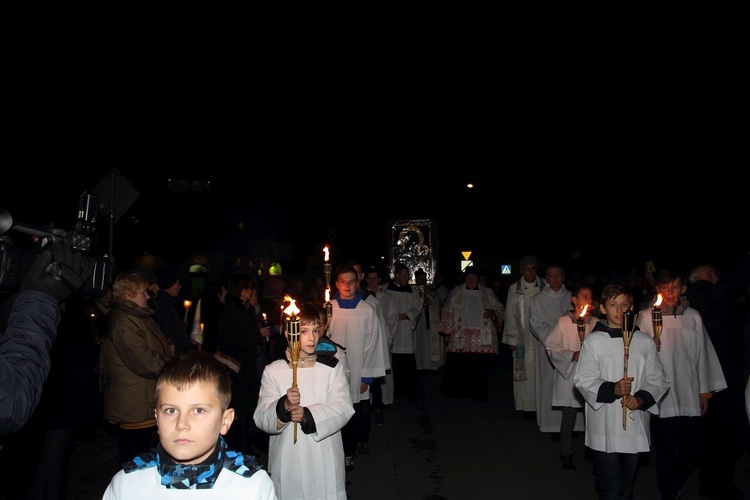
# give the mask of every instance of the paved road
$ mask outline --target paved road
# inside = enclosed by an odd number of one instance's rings
[[[535,423],[527,421],[513,408],[510,360],[509,355],[492,366],[490,402],[448,399],[439,394],[440,373],[428,373],[420,375],[420,388],[415,402],[398,399],[385,413],[385,425],[372,427],[370,454],[356,457],[354,471],[347,476],[347,496],[353,500],[381,499],[436,500],[490,499],[533,500],[545,498],[580,500],[596,498],[590,461],[586,460],[582,436],[574,441],[577,471],[562,470],[559,461],[558,444],[551,441],[550,435],[540,433]],[[77,443],[71,469],[71,500],[98,500],[116,468],[116,440],[101,429],[94,441]],[[636,499],[659,499],[652,456],[644,454],[636,482]],[[750,494],[750,456],[745,454],[737,467],[735,478],[738,485]],[[690,478],[682,491],[685,499],[699,499],[696,471]]]

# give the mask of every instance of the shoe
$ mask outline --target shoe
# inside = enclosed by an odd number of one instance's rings
[[[346,456],[348,457],[345,457],[345,468],[346,472],[353,472],[354,470],[354,458],[350,456]]]
[[[357,454],[361,455],[365,454],[369,454],[369,447],[368,443],[364,442],[361,442],[357,444]]]
[[[560,456],[560,461],[563,469],[566,470],[576,470],[575,464],[574,464],[573,460],[572,455],[568,456]]]

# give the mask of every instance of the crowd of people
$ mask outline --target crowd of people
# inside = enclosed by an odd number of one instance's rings
[[[490,366],[498,356],[511,356],[514,408],[559,444],[560,465],[564,470],[576,470],[572,441],[581,432],[591,453],[599,498],[628,498],[632,493],[641,452],[655,451],[660,498],[678,498],[684,481],[697,470],[702,493],[711,498],[744,498],[733,482],[735,464],[749,448],[748,363],[750,254],[722,275],[707,262],[676,272],[666,269],[643,276],[568,276],[566,266],[553,262],[542,264],[531,254],[520,257],[519,275],[504,278],[469,265],[453,282],[438,272],[429,284],[426,272],[398,262],[389,270],[352,261],[339,264],[332,274],[330,302],[324,303],[321,283],[236,272],[210,281],[190,315],[200,319],[199,337],[189,315],[181,316],[184,276],[176,266],[121,271],[103,296],[83,297],[42,276],[4,304],[0,353],[4,355],[18,329],[34,327],[18,323],[19,311],[29,299],[45,306],[46,293],[63,312],[36,306],[48,319],[35,327],[41,331],[57,325],[57,334],[45,333],[48,363],[35,374],[39,395],[21,415],[2,416],[3,432],[0,465],[18,478],[4,498],[65,498],[67,466],[74,437],[99,425],[110,426],[118,435],[118,460],[123,466],[107,489],[106,498],[122,498],[141,490],[146,498],[158,496],[158,487],[233,490],[249,483],[265,498],[346,498],[345,481],[358,455],[369,454],[370,425],[382,425],[396,398],[414,403],[421,373],[441,377],[440,392],[446,397],[487,401]],[[31,467],[14,463],[9,457],[32,441],[45,451]],[[203,426],[197,449],[187,450],[169,439]],[[74,393],[83,410],[77,419],[59,418]],[[297,326],[290,325],[286,296],[299,304]],[[288,467],[290,455],[311,467],[309,475]],[[38,473],[44,466],[48,492],[39,492]],[[48,372],[77,375],[62,384],[59,376],[44,381]],[[268,454],[268,471],[255,460],[260,454]],[[218,472],[231,468],[231,482]],[[291,350],[290,333],[299,347]]]

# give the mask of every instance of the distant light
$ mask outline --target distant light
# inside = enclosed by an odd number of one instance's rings
[[[273,262],[269,268],[269,275],[274,276],[280,276],[284,273],[282,273],[282,268],[281,264],[277,262]]]
[[[470,182],[467,184],[467,188],[472,189],[475,187],[473,183]]]

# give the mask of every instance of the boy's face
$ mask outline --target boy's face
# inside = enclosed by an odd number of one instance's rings
[[[311,356],[316,348],[320,338],[323,333],[322,326],[317,322],[304,324],[300,324],[300,350]],[[287,333],[287,338],[289,337]]]
[[[675,280],[669,283],[663,283],[659,285],[657,291],[662,294],[663,301],[665,305],[674,306],[678,302],[682,294],[685,292],[686,288],[681,278],[676,278]]]
[[[373,289],[377,288],[379,285],[381,281],[379,274],[375,272],[371,272],[366,275],[366,281],[368,288]]]
[[[165,384],[158,392],[155,413],[160,443],[166,452],[178,463],[188,465],[201,463],[212,453],[217,443],[219,434],[225,435],[231,426],[234,416],[234,408],[222,411],[220,399],[214,388],[204,383],[196,383],[181,391],[171,384]]]
[[[357,274],[355,272],[341,273],[337,278],[336,285],[340,298],[347,300],[353,299],[359,287],[359,282]]]
[[[609,326],[615,328],[620,328],[622,323],[621,319],[621,315],[625,310],[629,310],[631,306],[630,300],[627,295],[622,294],[613,298],[609,298],[605,303],[600,305],[601,312],[606,316]]]
[[[581,288],[575,296],[572,296],[571,300],[575,306],[576,315],[579,315],[585,305],[589,305],[589,308],[587,310],[587,315],[592,313],[591,309],[592,299],[593,295],[591,290],[586,288]]]

